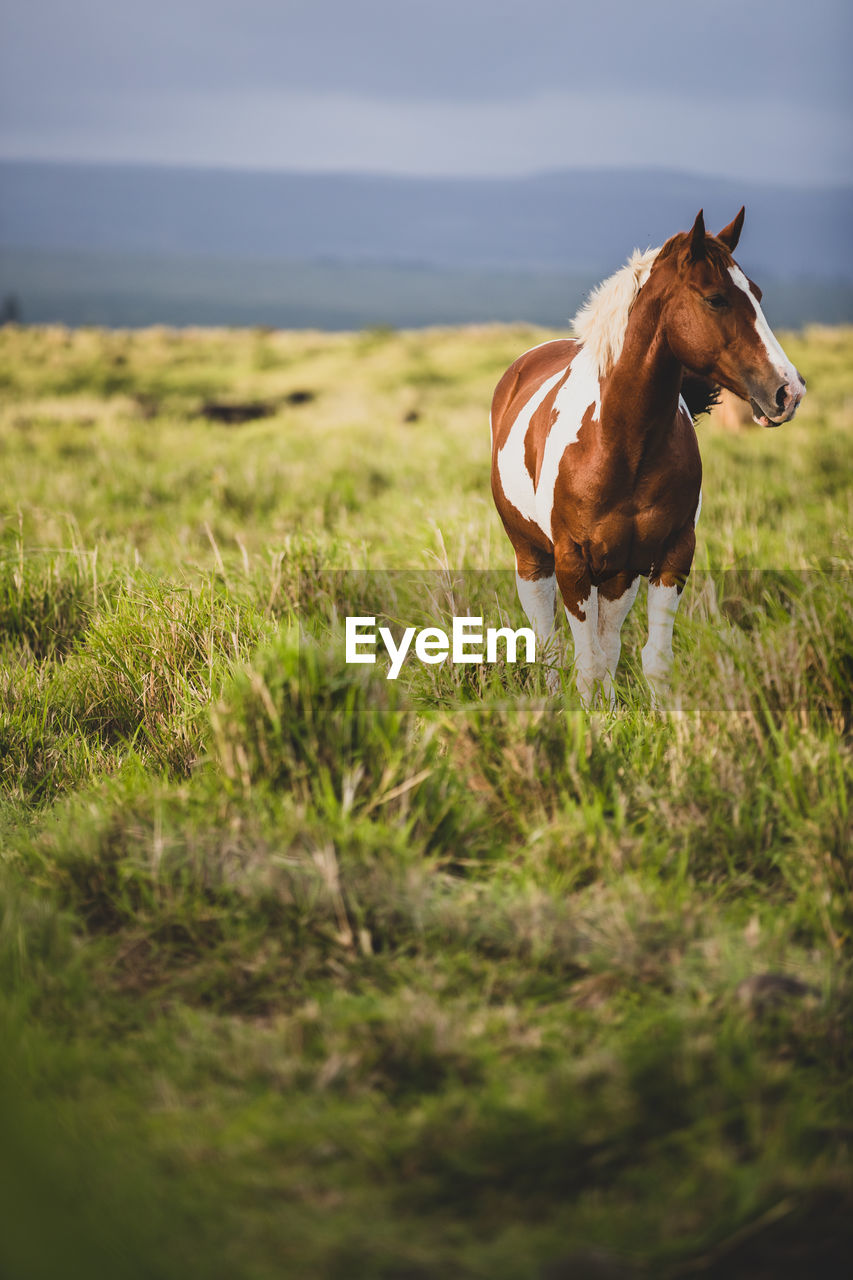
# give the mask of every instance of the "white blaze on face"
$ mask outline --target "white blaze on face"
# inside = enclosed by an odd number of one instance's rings
[[[736,286],[745,293],[755,311],[755,325],[758,336],[764,348],[769,361],[779,378],[780,384],[789,387],[793,393],[797,395],[797,404],[801,396],[802,385],[798,372],[789,359],[771,329],[756,298],[751,289],[747,278],[736,264],[727,269]]]

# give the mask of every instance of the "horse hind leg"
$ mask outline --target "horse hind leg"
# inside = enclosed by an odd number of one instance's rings
[[[516,582],[519,599],[536,637],[537,653],[546,669],[546,685],[550,693],[555,693],[559,688],[559,646],[555,632],[556,608],[556,581],[553,556],[534,548],[520,548],[516,547]]]

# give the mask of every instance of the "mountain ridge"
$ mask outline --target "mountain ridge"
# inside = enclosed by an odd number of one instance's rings
[[[432,178],[376,174],[305,172],[0,160],[0,244],[9,249],[79,250],[208,257],[412,265],[443,268],[553,270],[604,274],[622,262],[636,245],[657,244],[689,224],[702,205],[709,227],[729,221],[741,203],[747,205],[747,219],[739,256],[746,267],[782,278],[853,279],[853,247],[848,227],[853,223],[853,187],[842,184],[799,187],[736,180],[661,169],[557,169],[518,178]]]

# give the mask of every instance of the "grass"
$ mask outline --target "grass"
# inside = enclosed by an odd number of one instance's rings
[[[775,433],[699,425],[706,483],[696,567],[676,628],[675,715],[654,718],[638,671],[644,604],[627,621],[616,713],[584,713],[567,677],[561,697],[548,699],[537,667],[405,666],[398,681],[343,661],[343,617],[355,612],[422,626],[467,611],[520,625],[508,547],[488,495],[486,407],[504,365],[543,334],[521,327],[349,334],[150,330],[132,334],[5,327],[0,333],[4,465],[0,478],[0,1197],[0,1273],[18,1276],[347,1277],[839,1276],[851,1241],[851,905],[850,810],[853,626],[849,503],[853,334],[819,329],[784,339],[810,390],[798,419]],[[199,411],[207,398],[271,402],[274,415],[235,427],[207,422]]]

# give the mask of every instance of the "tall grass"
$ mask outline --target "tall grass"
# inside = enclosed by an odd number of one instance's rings
[[[405,666],[398,681],[343,661],[343,617],[352,612],[419,626],[467,612],[519,626],[508,547],[488,498],[486,420],[490,390],[509,358],[544,334],[508,329],[343,335],[152,331],[129,334],[0,329],[4,466],[0,481],[0,1125],[0,1271],[11,1275],[432,1277],[840,1275],[851,1245],[851,713],[853,609],[849,531],[851,333],[821,329],[785,341],[811,387],[800,417],[777,434],[700,425],[706,484],[697,567],[678,616],[673,713],[653,716],[638,665],[646,608],[641,598],[627,625],[615,712],[587,714],[567,674],[559,697],[548,698],[537,666]],[[199,409],[208,396],[272,402],[274,415],[236,427],[206,422]]]

